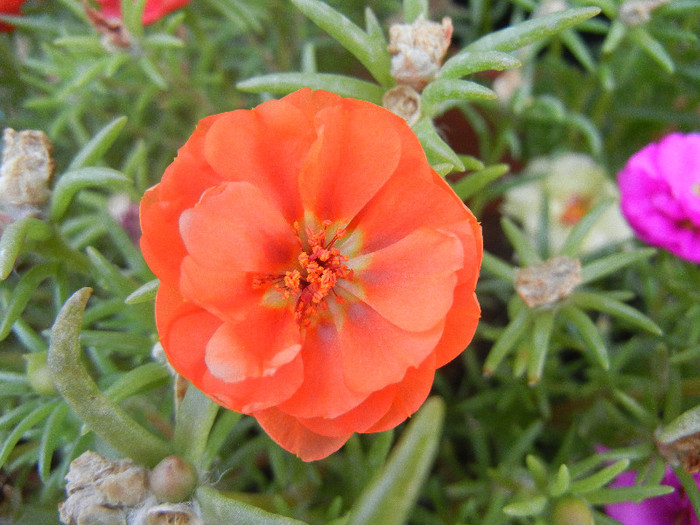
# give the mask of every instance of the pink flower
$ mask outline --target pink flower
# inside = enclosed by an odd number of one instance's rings
[[[661,484],[674,487],[675,491],[666,495],[647,499],[639,503],[625,502],[606,505],[605,510],[606,514],[626,525],[700,525],[699,521],[687,496],[674,472],[668,467]],[[636,475],[635,471],[628,471],[619,475],[611,487],[622,487],[633,486]],[[696,483],[700,483],[700,473],[695,473],[693,477]]]
[[[188,4],[191,0],[147,0],[143,14],[142,21],[145,26],[153,23],[169,13],[183,7]],[[107,18],[121,19],[121,0],[96,0],[100,7],[98,11]]]
[[[674,133],[664,137],[660,142],[650,144],[631,157],[618,176],[623,214],[640,239],[650,244],[664,248],[684,259],[700,263],[700,132],[686,134]]]

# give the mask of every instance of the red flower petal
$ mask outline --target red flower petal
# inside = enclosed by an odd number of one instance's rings
[[[402,329],[391,323],[365,303],[358,301],[347,305],[346,317],[340,323],[339,331],[341,339],[342,362],[345,382],[350,389],[359,392],[373,392],[403,380],[408,367],[417,366],[431,353],[443,332],[444,320],[432,328],[422,332],[410,332]]]
[[[225,382],[234,383],[253,378],[258,378],[272,375],[279,367],[288,363],[298,355],[301,348],[301,337],[297,326],[291,313],[286,309],[257,308],[251,311],[249,316],[243,322],[223,324],[212,336],[206,345],[205,362],[210,373]]]
[[[435,373],[435,360],[432,354],[416,368],[409,368],[403,380],[395,386],[396,390],[392,405],[385,415],[374,425],[365,432],[381,432],[395,427],[416,412],[427,398],[431,390]]]
[[[205,359],[206,345],[222,324],[218,318],[193,304],[184,300],[176,290],[161,284],[156,300],[156,320],[163,347],[173,368],[191,381],[194,385],[226,408],[245,413],[270,407],[278,404],[290,397],[299,387],[303,379],[303,364],[299,355],[287,364],[280,366],[272,375],[259,378],[248,379],[235,383],[228,383],[213,376],[206,366]]]
[[[419,332],[432,328],[444,318],[452,303],[454,288],[457,282],[456,272],[462,268],[464,262],[463,247],[456,236],[421,227],[395,243],[373,253],[353,259],[351,263],[360,265],[363,269],[355,272],[355,279],[360,285],[363,292],[362,299],[388,321],[405,330]]]
[[[350,228],[359,227],[363,234],[362,252],[367,253],[376,251],[398,241],[416,229],[423,227],[431,227],[443,229],[450,224],[463,221],[471,214],[461,202],[455,203],[453,193],[441,178],[437,184],[432,178],[435,172],[427,165],[414,165],[410,170],[397,170],[395,174],[357,216],[351,224]]]
[[[311,148],[299,177],[299,181],[304,209],[311,212],[320,220],[350,220],[367,203],[389,178],[398,164],[401,153],[401,143],[396,127],[406,124],[400,118],[369,103],[351,99],[342,99],[337,105],[323,109],[317,114],[315,124],[318,131],[318,139]]]
[[[460,354],[468,343],[473,338],[480,316],[480,308],[474,292],[474,287],[469,283],[459,284],[455,289],[453,304],[445,319],[445,326],[442,336],[435,349],[436,368],[442,367]]]
[[[178,152],[178,156],[166,170],[161,182],[146,192],[141,202],[140,213],[142,233],[140,244],[144,257],[149,266],[162,282],[176,287],[179,280],[180,264],[187,252],[180,237],[178,221],[180,215],[184,210],[193,206],[198,201],[205,190],[221,182],[220,178],[204,160],[202,155],[203,137],[217,116],[201,120],[192,136]]]
[[[253,413],[263,429],[277,444],[300,457],[304,461],[315,461],[326,457],[339,449],[350,438],[351,434],[340,437],[331,437],[323,436],[313,432],[303,425],[295,418],[286,414],[274,408]]]
[[[272,201],[289,223],[301,218],[303,214],[299,195],[298,178],[301,166],[316,135],[312,122],[307,115],[292,104],[272,100],[264,103],[250,111],[241,110],[223,114],[206,136],[205,156],[222,178],[234,181],[246,181],[258,187],[267,198]]]
[[[356,407],[366,399],[369,394],[350,390],[346,385],[344,380],[340,346],[340,338],[335,326],[331,324],[325,323],[307,332],[301,355],[304,363],[304,382],[294,395],[278,407],[283,411],[296,417],[309,418],[317,417],[326,418],[335,418]]]
[[[261,190],[246,182],[229,182],[206,191],[196,206],[183,212],[180,218],[180,231],[188,253],[200,265],[227,271],[275,272],[281,267],[291,265],[298,253],[298,239],[290,226]]]
[[[339,416],[331,419],[318,417],[317,418],[299,419],[301,423],[315,433],[331,437],[341,437],[353,432],[364,433],[386,416],[396,397],[396,385],[391,385],[381,390],[373,393],[358,406]]]

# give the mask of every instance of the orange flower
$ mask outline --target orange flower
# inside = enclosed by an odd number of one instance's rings
[[[481,229],[472,214],[428,164],[417,138],[402,119],[376,105],[306,88],[277,101],[267,101],[256,108],[215,115],[202,120],[158,185],[148,190],[141,203],[142,249],[148,264],[161,281],[156,302],[156,321],[162,344],[174,369],[222,406],[254,416],[274,441],[307,461],[321,459],[340,448],[354,432],[377,432],[395,427],[418,409],[429,393],[436,370],[462,352],[473,336],[480,313],[474,292],[482,255]]]

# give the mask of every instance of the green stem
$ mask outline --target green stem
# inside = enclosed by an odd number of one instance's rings
[[[92,292],[91,288],[82,288],[69,298],[60,311],[52,328],[48,356],[48,364],[56,388],[76,414],[86,425],[116,450],[142,464],[152,467],[171,452],[170,445],[149,432],[129,416],[116,404],[101,392],[80,361],[80,345],[78,340],[84,309]]]

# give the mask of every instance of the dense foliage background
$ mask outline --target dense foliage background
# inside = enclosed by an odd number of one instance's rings
[[[88,448],[112,458],[127,454],[107,446],[104,433],[82,421],[53,387],[45,369],[50,330],[62,306],[76,290],[88,286],[95,289],[81,322],[82,366],[110,400],[165,442],[187,433],[188,423],[175,424],[172,378],[157,352],[152,302],[153,277],[138,251],[135,207],[145,190],[158,180],[199,119],[215,113],[254,106],[262,100],[308,85],[378,102],[391,85],[385,36],[391,23],[414,20],[422,11],[433,20],[451,16],[454,34],[447,62],[453,69],[422,90],[423,117],[414,127],[433,165],[468,203],[483,225],[486,256],[477,293],[484,313],[474,342],[462,356],[439,371],[433,393],[444,400],[444,423],[437,400],[410,423],[429,436],[411,441],[387,463],[387,456],[407,427],[376,435],[354,436],[342,450],[322,462],[304,463],[274,445],[250,418],[222,410],[210,412],[213,426],[198,457],[203,480],[234,499],[290,518],[317,523],[361,523],[363,509],[414,524],[591,523],[616,523],[603,513],[603,504],[662,494],[666,462],[656,449],[654,432],[700,402],[700,267],[661,250],[650,249],[629,237],[586,252],[580,247],[584,233],[605,230],[598,217],[615,199],[590,208],[563,247],[550,247],[548,201],[527,211],[539,217],[539,231],[532,237],[499,210],[504,197],[514,186],[549,175],[524,170],[534,158],[576,152],[589,155],[611,181],[634,151],[669,132],[700,130],[700,4],[699,0],[645,1],[476,0],[468,3],[384,0],[326,3],[339,11],[327,11],[311,0],[197,0],[144,28],[134,7],[124,13],[129,42],[123,47],[96,29],[79,0],[28,0],[20,17],[1,17],[17,29],[0,35],[0,127],[43,130],[52,142],[56,168],[52,196],[38,215],[5,219],[0,247],[0,454],[3,516],[15,523],[58,523],[56,503],[65,498],[64,479],[70,462]],[[556,254],[581,259],[583,281],[570,296],[546,307],[527,307],[514,291],[515,268],[540,263]],[[624,470],[638,471],[637,488],[620,491],[607,485]],[[700,494],[690,476],[676,468],[690,498],[700,510]],[[346,26],[336,24],[340,12],[363,35],[360,46]],[[582,513],[579,521],[563,521],[566,510]],[[377,59],[375,71],[368,71],[363,56]],[[381,479],[395,495],[381,498]],[[496,84],[514,71],[505,92]],[[358,85],[326,73],[362,79]],[[414,478],[396,474],[415,468]]]

